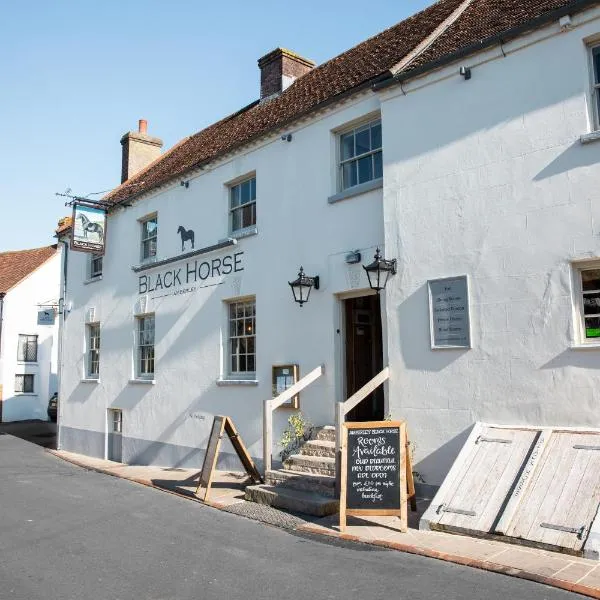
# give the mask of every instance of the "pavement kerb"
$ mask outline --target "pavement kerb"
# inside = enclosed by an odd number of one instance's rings
[[[380,539],[364,538],[355,535],[340,533],[309,524],[299,526],[295,531],[337,538],[347,541],[363,543],[411,554],[440,560],[535,582],[600,600],[600,589],[543,575],[493,562],[465,557],[407,544]],[[58,450],[46,449],[46,451],[67,462],[88,470],[127,480],[220,510],[224,509],[226,505],[222,503],[213,501],[204,501],[196,497],[155,485],[150,481],[139,478],[125,476],[116,472],[62,455]]]

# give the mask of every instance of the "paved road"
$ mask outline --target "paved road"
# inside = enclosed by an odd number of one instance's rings
[[[314,600],[338,598],[373,600],[500,599],[575,599],[579,596],[536,584],[420,557],[316,537],[304,537],[194,503],[169,494],[70,465],[23,440],[0,433],[0,600],[76,600],[241,599]]]

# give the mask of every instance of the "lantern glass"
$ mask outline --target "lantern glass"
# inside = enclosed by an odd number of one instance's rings
[[[298,274],[298,278],[292,282],[288,282],[292,290],[295,302],[299,303],[301,306],[309,300],[310,294],[312,288],[318,289],[318,283],[319,279],[318,276],[314,277],[310,277],[305,275],[302,267],[301,266]]]
[[[377,248],[374,260],[371,264],[363,267],[366,271],[370,287],[378,293],[386,287],[390,274],[396,274],[396,259],[389,260],[382,258],[379,248]]]

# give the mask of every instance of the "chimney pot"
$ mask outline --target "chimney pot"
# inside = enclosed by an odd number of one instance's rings
[[[277,48],[258,60],[258,65],[261,72],[261,90],[260,99],[263,100],[279,94],[293,83],[297,79],[307,73],[315,67],[315,63],[283,48]]]
[[[138,129],[139,133],[147,134],[147,120],[143,119],[139,119],[138,125]]]

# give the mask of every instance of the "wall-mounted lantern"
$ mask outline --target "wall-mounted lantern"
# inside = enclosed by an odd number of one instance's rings
[[[385,289],[389,276],[396,274],[396,259],[388,260],[382,257],[378,247],[374,256],[374,261],[370,264],[363,267],[366,271],[370,287],[376,291],[379,295],[380,290]]]
[[[319,289],[319,276],[310,277],[305,275],[303,268],[301,265],[298,275],[298,278],[292,282],[288,282],[292,289],[295,302],[299,303],[301,307],[309,298],[311,289],[313,288],[317,290]]]

